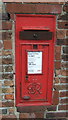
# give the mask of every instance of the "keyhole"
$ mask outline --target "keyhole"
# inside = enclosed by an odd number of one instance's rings
[[[33,37],[36,38],[38,37],[37,34],[34,34]]]

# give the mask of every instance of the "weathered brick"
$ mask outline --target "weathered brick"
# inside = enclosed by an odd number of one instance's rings
[[[55,90],[57,91],[61,90],[65,90],[68,89],[68,86],[64,85],[54,85]]]
[[[62,5],[55,5],[51,4],[53,5],[47,4],[19,4],[11,3],[13,4],[8,3],[6,7],[7,12],[12,13],[56,13],[54,14],[59,13],[61,13],[62,9]]]
[[[66,34],[66,31],[64,30],[57,30],[57,39],[64,39]]]
[[[0,56],[2,56],[2,49],[0,52]]]
[[[62,62],[61,65],[61,67],[66,68],[68,68],[68,63],[66,62],[67,63]]]
[[[7,102],[2,102],[2,107],[14,107],[14,101],[10,101],[12,102],[9,101]]]
[[[4,51],[3,49],[2,54],[3,56],[7,56],[12,54],[12,51]]]
[[[58,28],[63,29],[68,29],[68,22],[58,22]]]
[[[5,30],[11,30],[12,28],[12,22],[8,21],[2,21],[2,29]]]
[[[55,118],[56,119],[61,117],[61,120],[66,120],[63,118],[68,116],[67,115],[68,113],[66,112],[62,112],[58,111],[60,112],[54,112],[48,113],[46,114],[46,118]],[[59,118],[58,120],[60,120]]]
[[[58,20],[68,20],[68,13],[67,13],[63,15],[59,15]]]
[[[62,59],[65,61],[68,61],[68,55],[62,55]]]
[[[68,83],[68,78],[60,78],[60,83]]]
[[[54,84],[59,83],[59,79],[60,78],[56,77],[54,79]]]
[[[66,3],[63,8],[64,11],[67,12],[68,12],[68,4]]]
[[[2,66],[0,66],[0,72],[2,72]]]
[[[66,91],[62,91],[64,92],[60,92],[60,97],[68,97],[68,92]]]
[[[14,14],[10,14],[10,17],[13,21],[14,19]]]
[[[3,44],[0,40],[0,49],[2,49],[3,48]]]
[[[7,114],[7,109],[2,109],[2,114]]]
[[[58,108],[60,110],[68,110],[68,105],[59,105]]]
[[[12,80],[13,78],[13,74],[2,74],[2,78],[4,79],[8,79]]]
[[[14,108],[9,108],[9,114],[14,114],[15,111]]]
[[[12,66],[3,66],[2,69],[3,72],[12,72],[13,70]]]
[[[14,95],[12,94],[7,94],[6,96],[5,94],[5,99],[9,100],[13,100],[14,99]]]
[[[66,99],[61,99],[60,102],[62,104],[68,103],[68,98],[64,98]]]
[[[30,117],[29,113],[20,113],[19,116],[20,119],[25,118],[30,118]]]
[[[61,67],[61,62],[57,61],[55,63],[55,69],[60,69]],[[58,54],[57,55],[58,57]]]
[[[12,37],[12,33],[10,32],[0,32],[0,39],[5,40],[10,40]]]
[[[6,80],[5,82],[4,80],[4,86],[14,86],[14,82],[12,80],[10,81]]]
[[[48,106],[47,109],[49,111],[56,111],[56,105],[50,105],[52,106]]]
[[[4,43],[4,49],[12,49],[12,41],[5,40]]]
[[[13,93],[14,91],[14,89],[12,88],[3,88],[2,91],[4,93]]]
[[[61,70],[61,75],[64,76],[68,76],[68,70]]]
[[[0,19],[5,20],[9,20],[9,13],[2,13],[2,17],[0,13]]]
[[[2,58],[0,58],[0,65],[2,65]]]
[[[34,116],[36,117],[34,118],[41,118],[39,119],[43,118],[42,119],[44,118],[44,113],[42,112],[36,112]]]
[[[12,64],[12,58],[3,58],[2,61],[3,64]]]
[[[56,76],[59,75],[61,75],[61,70],[56,70],[55,72]]]
[[[57,41],[57,45],[68,45],[68,38],[64,39],[57,39],[56,43]]]
[[[68,47],[63,47],[63,53],[68,54]]]
[[[57,105],[59,102],[59,92],[57,91],[53,91],[53,101],[52,105]]]

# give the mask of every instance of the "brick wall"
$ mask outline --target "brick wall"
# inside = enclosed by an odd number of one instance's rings
[[[0,96],[0,103],[2,102],[2,104],[0,104],[0,111],[2,110],[2,113],[0,112],[0,118],[2,114],[2,119],[3,120],[9,118],[9,119],[12,118],[18,120],[18,118],[43,118],[48,119],[50,118],[51,120],[54,119],[66,120],[68,117],[68,77],[68,65],[66,61],[68,60],[68,51],[67,53],[68,47],[68,25],[68,2],[65,3],[63,2],[59,4],[58,2],[48,3],[9,3],[5,2],[0,4],[0,8],[3,10],[0,9],[0,22],[2,17],[2,27],[0,27],[0,92],[1,92]],[[42,14],[53,14],[57,16],[56,23],[56,34],[55,53],[55,61],[54,59],[55,65],[55,70],[53,86],[53,103],[51,106],[47,106],[44,113],[43,111],[37,112],[39,111],[32,113],[20,113],[16,111],[15,102],[15,67],[14,69],[15,63],[15,53],[14,55],[15,49],[14,47],[15,43],[14,31],[15,25],[15,14],[17,13]],[[2,15],[1,16],[1,11],[2,11]],[[2,91],[1,91],[1,87],[2,87]]]

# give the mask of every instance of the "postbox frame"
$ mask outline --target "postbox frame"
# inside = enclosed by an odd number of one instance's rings
[[[54,15],[39,15],[27,14],[29,15],[25,14],[16,14],[16,23],[15,30],[17,31],[18,30],[17,25],[17,18],[20,17],[45,17],[43,18],[48,17],[46,18],[50,17],[54,19],[54,29],[53,42],[51,43],[49,43],[49,41],[45,43],[47,47],[48,45],[50,50],[49,53],[50,51],[49,56],[50,58],[52,54],[51,62],[52,60],[52,64],[50,63],[48,63],[50,67],[49,69],[51,70],[48,70],[52,72],[50,74],[49,72],[48,79],[49,77],[48,81],[48,85],[47,96],[47,102],[46,100],[44,104],[42,101],[41,105],[38,101],[37,103],[32,102],[34,103],[31,103],[27,104],[29,103],[24,104],[24,103],[20,101],[21,97],[20,95],[21,95],[20,91],[21,93],[21,87],[20,84],[21,86],[21,81],[18,79],[21,79],[19,72],[20,69],[21,71],[21,66],[20,68],[21,64],[22,64],[21,62],[19,67],[19,65],[18,66],[19,60],[18,56],[20,56],[21,56],[21,52],[20,55],[19,54],[18,52],[21,51],[21,48],[23,44],[29,44],[27,43],[22,43],[24,42],[21,43],[17,42],[17,38],[18,36],[16,32],[15,35],[15,50],[16,54],[15,57],[15,61],[16,65],[15,63],[16,73],[16,83],[15,81],[16,85],[16,89],[15,87],[16,91],[16,106],[19,107],[35,106],[45,106],[52,105],[52,95],[53,83],[54,69],[54,50],[56,35],[56,26],[55,28],[56,24],[56,16]],[[39,44],[37,43],[28,43],[31,44]],[[45,44],[43,43],[38,43],[41,44]],[[50,78],[51,80],[50,82],[49,80]],[[19,46],[17,45],[19,44]],[[52,52],[53,50],[53,54]],[[19,68],[19,71],[18,69]],[[51,74],[52,73],[52,76]]]

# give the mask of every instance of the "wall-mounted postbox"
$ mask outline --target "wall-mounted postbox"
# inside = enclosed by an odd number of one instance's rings
[[[53,80],[54,62],[54,52],[55,34],[55,16],[53,15],[18,15],[20,14],[16,15],[16,43],[15,41],[16,53],[15,51],[16,55],[16,105],[18,108],[19,110],[20,106],[22,108],[29,107],[29,109],[32,105],[32,108],[36,106],[40,107],[41,109],[41,106],[51,105],[52,103],[52,86]],[[24,112],[24,109],[23,110]]]

